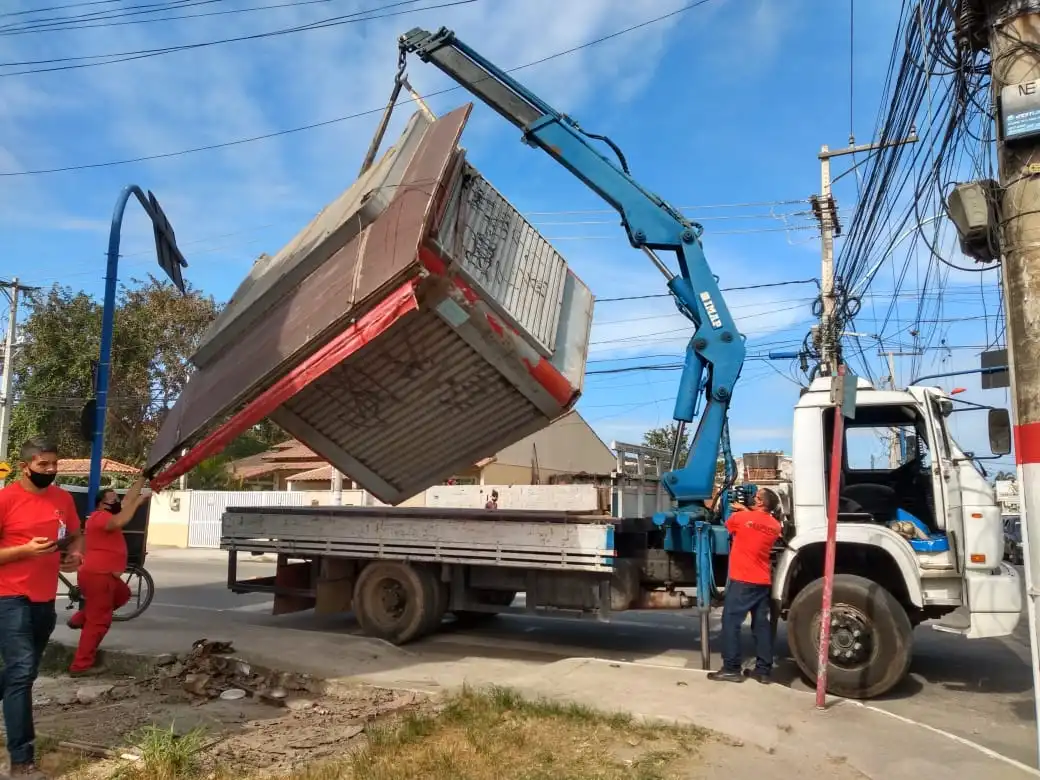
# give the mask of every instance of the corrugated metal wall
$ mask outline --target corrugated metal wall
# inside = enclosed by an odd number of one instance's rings
[[[221,518],[226,509],[231,506],[246,507],[267,506],[271,507],[294,506],[308,506],[313,499],[310,493],[289,491],[193,491],[188,494],[190,498],[189,515],[188,546],[192,548],[219,548],[221,532]]]
[[[471,167],[467,166],[465,175],[459,178],[439,228],[439,240],[487,297],[502,307],[536,349],[540,350],[544,357],[551,357],[556,347],[557,330],[568,270],[563,258],[553,247],[503,196]]]

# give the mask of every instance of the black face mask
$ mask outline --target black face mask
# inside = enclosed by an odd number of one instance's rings
[[[121,501],[116,501],[111,503],[106,506],[107,510],[113,514],[119,514],[122,508]]]
[[[31,483],[38,489],[43,489],[51,485],[56,478],[57,474],[55,473],[45,473],[33,471],[32,469],[28,469],[28,477]]]

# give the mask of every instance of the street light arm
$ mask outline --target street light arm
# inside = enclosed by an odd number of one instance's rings
[[[111,362],[111,354],[118,275],[118,265],[122,223],[129,200],[132,194],[141,205],[157,233],[157,252],[162,266],[163,251],[171,252],[175,262],[181,266],[186,265],[174,241],[172,231],[152,193],[145,193],[138,185],[128,185],[123,188],[116,202],[111,219],[107,258],[101,339],[96,382],[96,408],[92,440],[87,502],[88,515],[95,509],[96,499],[100,484]]]

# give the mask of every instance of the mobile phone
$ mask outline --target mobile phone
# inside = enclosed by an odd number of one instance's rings
[[[55,542],[58,550],[63,551],[67,550],[73,540],[73,537],[68,535],[63,538]]]

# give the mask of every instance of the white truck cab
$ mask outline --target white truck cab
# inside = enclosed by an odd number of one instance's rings
[[[903,679],[910,665],[913,628],[924,621],[943,618],[962,607],[961,623],[934,624],[935,628],[974,638],[1005,636],[1013,632],[1021,616],[1022,592],[1017,570],[1003,561],[1003,526],[994,490],[949,434],[946,417],[953,411],[953,399],[938,388],[915,386],[905,391],[877,390],[862,378],[858,379],[855,418],[845,420],[838,522],[828,689],[835,694],[867,698],[882,694]],[[788,620],[791,652],[803,673],[814,680],[816,672],[834,412],[830,379],[815,379],[796,405],[793,424],[792,477],[787,504],[786,545],[777,562],[773,596],[781,614]],[[991,441],[1006,441],[1009,434],[1006,413],[990,414]],[[878,442],[888,442],[888,452],[878,457]]]

